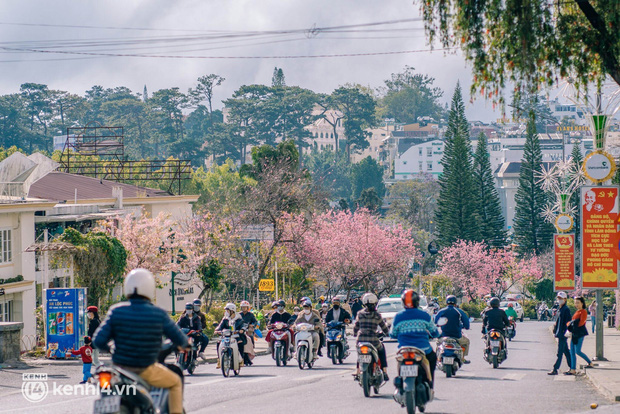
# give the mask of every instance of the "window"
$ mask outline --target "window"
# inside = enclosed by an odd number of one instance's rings
[[[406,165],[407,163],[407,161],[403,161],[403,165]]]
[[[320,133],[320,138],[323,138],[323,132]]]
[[[4,301],[0,302],[0,322],[8,322],[13,321],[13,301],[11,300],[9,301]]]
[[[330,135],[330,138],[333,139],[334,137],[333,131]]]
[[[433,153],[432,147],[427,147],[427,157],[431,157],[432,155],[432,151]]]
[[[419,161],[418,170],[420,172],[424,171],[423,170],[423,162],[421,161]]]
[[[419,148],[419,155],[422,156],[423,154],[423,149],[421,148]]]
[[[427,169],[428,171],[432,171],[433,170],[433,166],[432,162],[427,162]]]
[[[0,230],[0,249],[1,247],[0,256],[0,263],[8,263],[12,262],[12,245],[11,230],[8,229],[4,230]]]

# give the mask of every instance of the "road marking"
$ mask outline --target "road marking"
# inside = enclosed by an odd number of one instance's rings
[[[555,375],[554,381],[574,381],[576,380],[576,376],[572,375],[557,375],[556,377]]]
[[[294,378],[293,381],[306,381],[319,378],[322,378],[326,376],[325,374],[314,374],[316,375],[305,376]]]
[[[191,386],[202,385],[208,385],[220,382],[227,380],[227,378],[220,378],[218,379],[213,379],[205,381],[198,382],[194,383],[194,382],[186,384],[185,383],[185,387]]]
[[[520,373],[515,373],[511,374],[508,374],[503,377],[502,380],[507,380],[518,381],[522,379],[526,376],[526,374]]]
[[[274,379],[274,380],[280,376],[274,376],[272,377],[261,377],[240,381],[239,384],[255,383],[258,382]]]

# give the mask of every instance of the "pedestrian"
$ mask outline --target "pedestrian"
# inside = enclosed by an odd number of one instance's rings
[[[567,325],[571,320],[571,316],[570,311],[567,305],[567,294],[561,290],[557,295],[557,302],[559,307],[556,322],[554,328],[554,335],[557,339],[558,345],[557,358],[552,370],[547,375],[557,375],[562,361],[562,356],[565,356],[567,364],[570,368],[571,361],[571,357],[566,335],[567,329]]]
[[[98,314],[98,310],[97,306],[88,306],[87,309],[87,316],[89,320],[87,335],[88,337],[93,338],[95,333],[101,322],[100,318]],[[100,366],[99,355],[99,350],[95,349],[92,356],[95,366]]]
[[[591,329],[593,334],[595,333],[596,325],[596,320],[597,306],[596,299],[594,299],[588,308],[591,320]]]
[[[351,307],[352,311],[351,312],[353,319],[355,319],[357,315],[357,314],[363,307],[359,297],[355,297],[353,301],[353,303]]]
[[[79,384],[84,384],[88,381],[91,376],[91,371],[93,359],[92,358],[93,350],[91,344],[91,338],[88,336],[84,336],[84,346],[81,347],[76,351],[72,349],[70,353],[74,356],[81,356],[83,364],[83,379]]]
[[[576,311],[573,316],[571,321],[567,324],[568,328],[572,333],[570,348],[571,359],[570,370],[564,373],[567,375],[576,375],[576,363],[577,355],[581,356],[588,364],[586,367],[591,369],[592,365],[591,361],[586,354],[581,351],[585,337],[588,333],[586,325],[587,319],[586,303],[583,297],[579,296],[574,298],[575,302]]]

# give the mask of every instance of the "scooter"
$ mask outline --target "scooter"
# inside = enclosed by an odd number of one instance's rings
[[[235,376],[238,376],[240,372],[241,360],[241,356],[239,350],[237,341],[238,335],[229,329],[222,329],[219,341],[219,355],[221,371],[224,377],[229,377],[230,371],[232,369]]]
[[[314,363],[318,357],[314,351],[313,342],[313,334],[315,330],[314,325],[306,323],[300,323],[295,326],[296,334],[295,333],[296,351],[296,355],[299,368],[303,370],[306,365],[310,368],[312,368]]]
[[[507,357],[507,351],[505,348],[505,341],[501,332],[493,329],[488,332],[486,336],[486,346],[484,352],[484,359],[493,366],[494,369],[498,367]]]
[[[152,387],[138,375],[128,370],[115,366],[100,365],[96,370],[94,377],[100,389],[100,398],[94,402],[94,414],[141,413],[153,413],[168,414],[169,389]],[[158,356],[158,361],[183,379],[183,372],[178,365],[165,363],[166,357],[172,353],[175,347],[167,340]]]
[[[463,349],[455,338],[445,337],[437,339],[437,367],[446,374],[446,377],[449,378],[456,374],[456,373],[463,363]]]
[[[201,334],[199,331],[191,330],[185,328],[181,330],[188,336],[190,347],[188,351],[183,350],[178,352],[177,357],[177,363],[182,370],[186,370],[192,376],[197,365],[196,361],[197,359],[199,338]]]
[[[272,344],[272,357],[276,362],[276,366],[286,366],[288,362],[292,357],[292,353],[289,349],[291,342],[291,337],[288,325],[282,322],[276,322],[274,325],[270,333],[270,340]]]
[[[540,307],[537,312],[538,317],[538,321],[547,321],[549,317],[549,312],[548,308]]]
[[[326,327],[326,332],[327,356],[331,359],[333,364],[343,364],[343,360],[349,355],[349,349],[346,334],[345,325],[343,322],[335,321],[330,321]]]
[[[513,319],[512,317],[509,317],[510,324],[509,325],[506,329],[506,339],[507,337],[510,342],[516,335],[516,323]]]
[[[363,391],[365,397],[370,397],[370,389],[372,388],[375,394],[379,394],[379,388],[385,384],[383,373],[377,350],[370,342],[359,342],[357,345],[358,361],[358,365],[360,372],[358,380]]]
[[[394,383],[396,389],[393,396],[394,400],[407,410],[407,414],[414,414],[418,408],[420,412],[424,412],[428,403],[434,399],[434,393],[427,379],[431,377],[430,366],[424,351],[414,347],[404,347],[399,349],[398,353],[396,357],[398,368],[399,376],[395,378]]]

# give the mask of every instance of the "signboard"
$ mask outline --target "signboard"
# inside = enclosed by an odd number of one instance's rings
[[[271,292],[275,290],[275,283],[274,279],[263,279],[259,281],[259,291],[266,291]]]
[[[612,156],[608,153],[601,150],[597,150],[587,155],[585,159],[584,158],[583,168],[586,178],[595,183],[601,183],[612,178],[615,172],[616,168],[615,162]]]
[[[555,224],[556,229],[561,232],[566,232],[570,231],[573,227],[574,223],[573,219],[570,215],[566,214],[559,214],[556,219]]]
[[[86,302],[86,288],[58,288],[58,289],[45,289],[45,303],[46,319],[45,324],[46,334],[46,358],[68,358],[73,357],[66,351],[72,349],[78,349],[83,342],[86,330],[85,316]]]
[[[554,291],[568,291],[575,290],[575,235],[571,233],[572,234],[554,234]]]
[[[619,190],[617,186],[583,186],[581,190],[581,225],[582,265],[582,288],[587,289],[614,289],[618,287],[618,261],[615,252],[618,248],[614,241],[617,233],[617,222],[619,210],[618,203],[618,194]]]
[[[268,224],[262,225],[248,225],[241,229],[241,239],[245,241],[272,241],[274,237],[274,229],[272,225]]]

